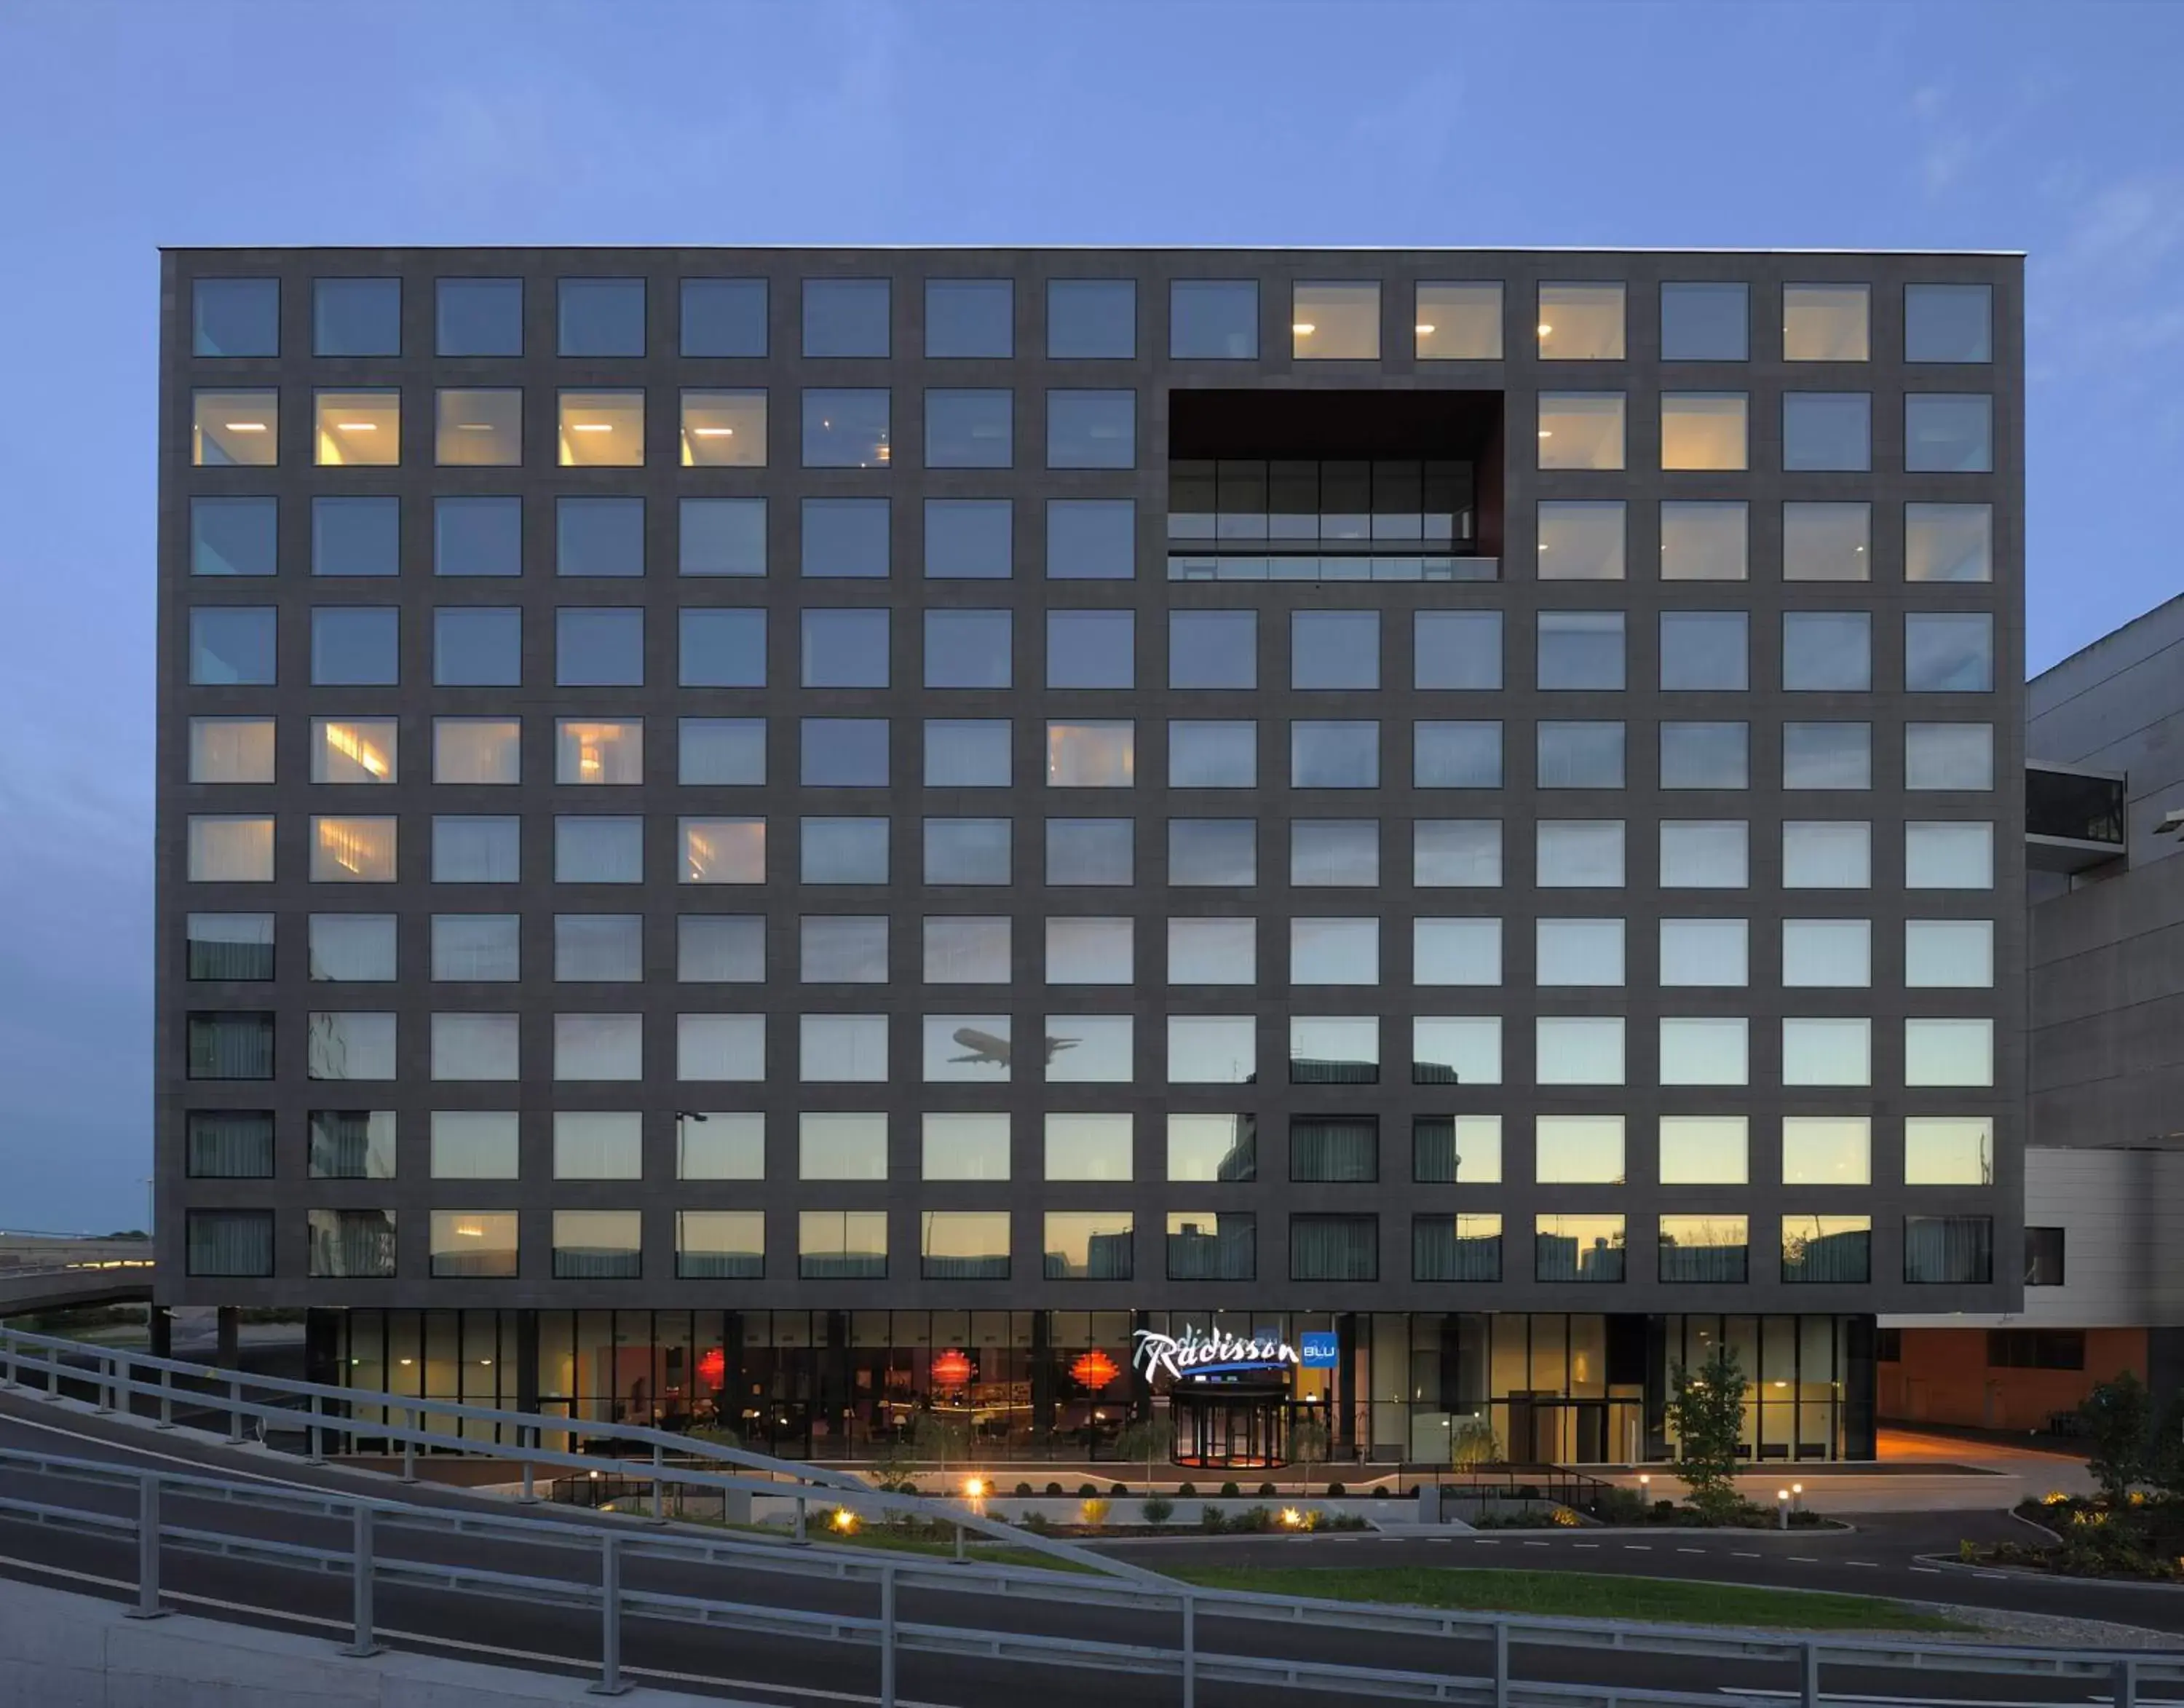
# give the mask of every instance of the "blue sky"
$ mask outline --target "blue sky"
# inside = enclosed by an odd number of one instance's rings
[[[2184,7],[2160,4],[1439,4],[1016,0],[997,5],[390,3],[13,0],[0,4],[0,321],[9,338],[0,430],[0,716],[19,734],[0,753],[0,881],[17,922],[0,942],[0,1227],[137,1224],[148,1171],[153,439],[158,245],[243,243],[1222,243],[2019,248],[2029,252],[2030,661],[2037,669],[2179,590],[2184,424]]]

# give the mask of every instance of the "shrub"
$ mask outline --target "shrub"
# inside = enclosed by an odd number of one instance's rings
[[[1112,1510],[1112,1502],[1106,1499],[1095,1497],[1083,1499],[1080,1504],[1080,1512],[1083,1521],[1090,1528],[1097,1529],[1103,1527]]]
[[[1118,1499],[1128,1497],[1129,1490],[1125,1484],[1119,1482],[1112,1483],[1108,1491],[1110,1497]]]
[[[1228,1521],[1228,1528],[1236,1532],[1256,1533],[1268,1532],[1273,1528],[1275,1521],[1272,1510],[1264,1506],[1254,1505],[1234,1515]]]
[[[2091,1440],[2086,1468],[2111,1505],[2121,1505],[2133,1484],[2146,1480],[2150,1469],[2149,1436],[2153,1421],[2151,1395],[2137,1376],[2128,1370],[2096,1386],[2077,1409]]]
[[[1205,1533],[1221,1534],[1227,1527],[1223,1515],[1220,1509],[1209,1503],[1202,1507],[1200,1517],[1201,1528]]]
[[[1225,1481],[1221,1484],[1218,1493],[1222,1498],[1236,1498],[1240,1496],[1241,1491],[1240,1485],[1234,1481]]]
[[[1026,1515],[1018,1521],[1022,1528],[1038,1533],[1044,1533],[1051,1528],[1052,1521],[1045,1514],[1035,1511]]]
[[[1601,1492],[1595,1513],[1604,1522],[1613,1525],[1643,1525],[1654,1510],[1643,1493],[1636,1490],[1612,1486]]]
[[[1346,1488],[1343,1482],[1338,1481],[1329,1483],[1326,1492],[1329,1498],[1344,1498],[1346,1494]]]
[[[1276,1485],[1270,1482],[1262,1482],[1256,1491],[1258,1496],[1262,1499],[1272,1499],[1278,1498],[1279,1491]]]
[[[1178,1490],[1178,1496],[1186,1499],[1196,1498],[1198,1492],[1195,1482],[1186,1480],[1180,1484]]]
[[[1065,1492],[1061,1484],[1057,1481],[1050,1481],[1046,1486],[1045,1493],[1048,1498],[1058,1498],[1062,1496]]]
[[[1141,1506],[1142,1515],[1147,1523],[1156,1525],[1163,1524],[1173,1515],[1175,1502],[1166,1498],[1156,1495],[1145,1499]]]
[[[1078,1493],[1079,1498],[1088,1499],[1097,1497],[1099,1491],[1095,1484],[1088,1482],[1080,1485]]]
[[[1373,1487],[1372,1490],[1372,1497],[1377,1499],[1386,1499],[1390,1497],[1390,1490],[1384,1483]]]
[[[1031,1498],[1034,1493],[1033,1486],[1029,1482],[1020,1481],[1015,1489],[1015,1495],[1019,1498]]]

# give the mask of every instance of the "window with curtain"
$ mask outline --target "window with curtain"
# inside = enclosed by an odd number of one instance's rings
[[[1414,1217],[1413,1221],[1413,1278],[1419,1281],[1498,1282],[1502,1278],[1502,1217],[1497,1214],[1462,1214]]]
[[[1993,1218],[1984,1215],[1909,1215],[1904,1221],[1904,1278],[1907,1282],[1927,1284],[1987,1284],[1992,1280]]]
[[[274,1119],[271,1111],[248,1110],[244,1111],[191,1111],[185,1116],[187,1173],[189,1178],[270,1178],[274,1174]]]
[[[389,1278],[396,1274],[395,1211],[371,1209],[316,1209],[307,1212],[310,1275],[315,1277],[359,1278]]]
[[[193,980],[268,980],[274,976],[274,917],[270,914],[192,913],[187,919],[187,977]]]
[[[1126,1280],[1133,1278],[1134,1217],[1130,1212],[1049,1212],[1045,1216],[1043,1234],[1044,1273],[1045,1279]]]
[[[1664,1215],[1660,1218],[1658,1239],[1658,1278],[1664,1282],[1744,1283],[1748,1278],[1748,1223],[1742,1215]]]
[[[1781,1275],[1785,1283],[1868,1283],[1871,1277],[1871,1218],[1866,1215],[1797,1214],[1782,1218]]]
[[[1170,1280],[1248,1281],[1256,1279],[1256,1214],[1249,1212],[1170,1213],[1167,1219],[1167,1275]]]
[[[1290,1219],[1290,1278],[1294,1281],[1374,1281],[1378,1279],[1378,1223],[1375,1216],[1294,1215]]]
[[[764,1212],[756,1210],[687,1210],[677,1212],[677,1276],[686,1279],[758,1279],[764,1275]]]
[[[192,1080],[270,1080],[273,1076],[274,1017],[270,1013],[190,1013],[187,1019],[187,1077]]]
[[[1413,1118],[1413,1180],[1419,1182],[1472,1184],[1497,1182],[1502,1180],[1502,1120],[1499,1115],[1421,1115]]]
[[[636,1279],[641,1275],[641,1213],[632,1210],[556,1210],[553,1216],[553,1273],[555,1279]]]
[[[186,1268],[191,1276],[265,1277],[273,1275],[273,1222],[270,1210],[192,1209],[186,1216]]]
[[[345,1110],[313,1110],[309,1118],[309,1175],[313,1178],[361,1179],[393,1179],[396,1170],[396,1116],[393,1111]]]
[[[1294,1117],[1290,1124],[1290,1180],[1301,1182],[1361,1182],[1378,1180],[1379,1134],[1377,1117]]]

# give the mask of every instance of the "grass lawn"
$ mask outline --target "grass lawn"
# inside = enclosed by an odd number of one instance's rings
[[[1832,1630],[1962,1631],[1970,1627],[1940,1616],[1881,1598],[1640,1577],[1559,1571],[1429,1567],[1190,1567],[1173,1574],[1210,1588],[1467,1610],[1512,1612],[1534,1616],[1645,1620],[1665,1622]]]

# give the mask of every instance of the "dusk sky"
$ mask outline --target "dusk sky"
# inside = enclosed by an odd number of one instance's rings
[[[1046,243],[2002,248],[2028,252],[2030,664],[2036,671],[2175,594],[2184,558],[2184,5],[1479,4],[1150,0],[961,5],[543,3],[0,0],[0,324],[10,328],[0,474],[0,713],[19,737],[0,754],[0,877],[18,914],[0,961],[0,1226],[67,1229],[142,1225],[149,1169],[155,337],[160,244]]]

